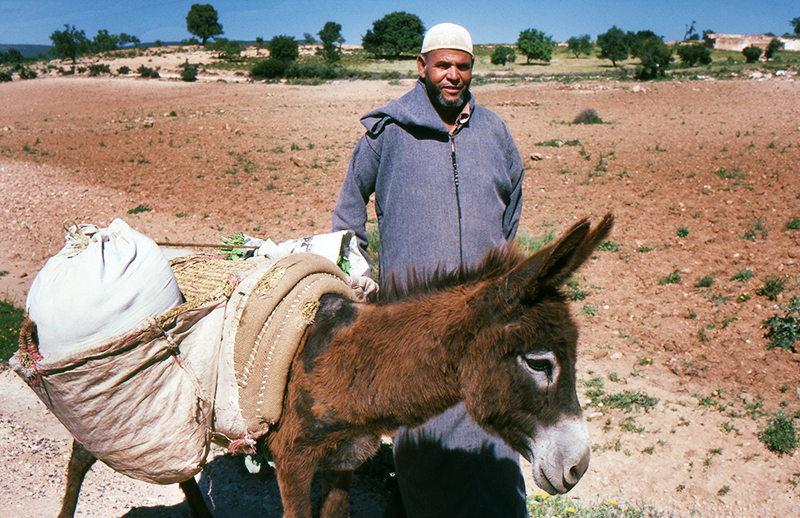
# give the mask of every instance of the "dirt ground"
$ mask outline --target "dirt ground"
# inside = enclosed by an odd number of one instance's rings
[[[800,354],[767,347],[761,323],[778,312],[798,290],[799,232],[785,226],[800,215],[800,82],[792,72],[723,80],[645,83],[525,81],[474,86],[475,98],[505,119],[526,162],[521,232],[533,235],[562,231],[579,218],[615,213],[617,224],[607,245],[576,279],[586,298],[572,303],[580,330],[579,389],[595,447],[589,472],[571,494],[586,503],[632,502],[682,516],[784,517],[800,515],[800,454],[775,455],[757,437],[774,412],[800,412]],[[358,116],[410,90],[413,82],[339,81],[315,87],[247,83],[236,77],[208,77],[194,84],[166,79],[60,77],[51,76],[0,85],[0,271],[0,294],[20,306],[38,269],[63,245],[62,221],[69,219],[105,226],[117,217],[159,242],[213,243],[236,232],[279,240],[328,232],[331,214],[352,147],[363,131]],[[0,372],[0,518],[56,515],[71,437],[13,373]],[[153,486],[128,479],[98,465],[86,480],[77,516],[173,516],[185,512],[178,486]],[[280,502],[273,479],[245,474],[240,460],[220,455],[213,461],[210,482],[217,516],[280,516]],[[606,394],[639,394],[658,399],[653,408],[624,410],[599,405],[590,391],[601,385]],[[375,517],[382,493],[366,488],[354,498],[353,517]],[[757,293],[769,275],[784,278],[786,290],[773,300]],[[576,115],[591,107],[605,123],[590,125],[570,124]],[[709,287],[695,287],[704,275],[714,279]],[[748,280],[732,279],[746,269],[755,275]]]

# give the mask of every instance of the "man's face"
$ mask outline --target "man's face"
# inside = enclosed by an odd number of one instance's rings
[[[450,49],[438,49],[417,57],[417,62],[419,75],[424,80],[428,94],[432,100],[447,108],[461,108],[469,98],[469,86],[472,74],[473,57],[468,53],[460,50]]]

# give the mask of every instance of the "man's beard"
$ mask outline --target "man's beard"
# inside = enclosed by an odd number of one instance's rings
[[[452,109],[461,109],[469,99],[469,85],[467,84],[457,99],[447,99],[442,91],[437,84],[430,82],[426,77],[427,89],[429,92],[433,91],[435,95],[432,98],[435,103],[442,107]]]

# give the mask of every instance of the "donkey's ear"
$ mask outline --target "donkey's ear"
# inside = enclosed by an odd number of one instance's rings
[[[558,287],[588,259],[596,248],[609,234],[614,222],[612,214],[607,214],[597,227],[592,230],[587,219],[580,221],[571,228],[555,243],[537,252],[517,266],[507,277],[503,284],[502,290],[504,299],[508,301],[515,299],[532,302],[543,287]]]

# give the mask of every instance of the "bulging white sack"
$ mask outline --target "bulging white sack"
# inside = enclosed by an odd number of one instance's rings
[[[26,308],[30,319],[36,323],[39,343],[39,351],[43,356],[64,354],[75,348],[101,343],[126,333],[148,318],[158,316],[182,302],[178,284],[166,258],[154,241],[129,227],[123,220],[116,219],[106,228],[98,228],[92,225],[73,226],[66,237],[67,243],[58,254],[50,258],[34,280],[27,298]]]

